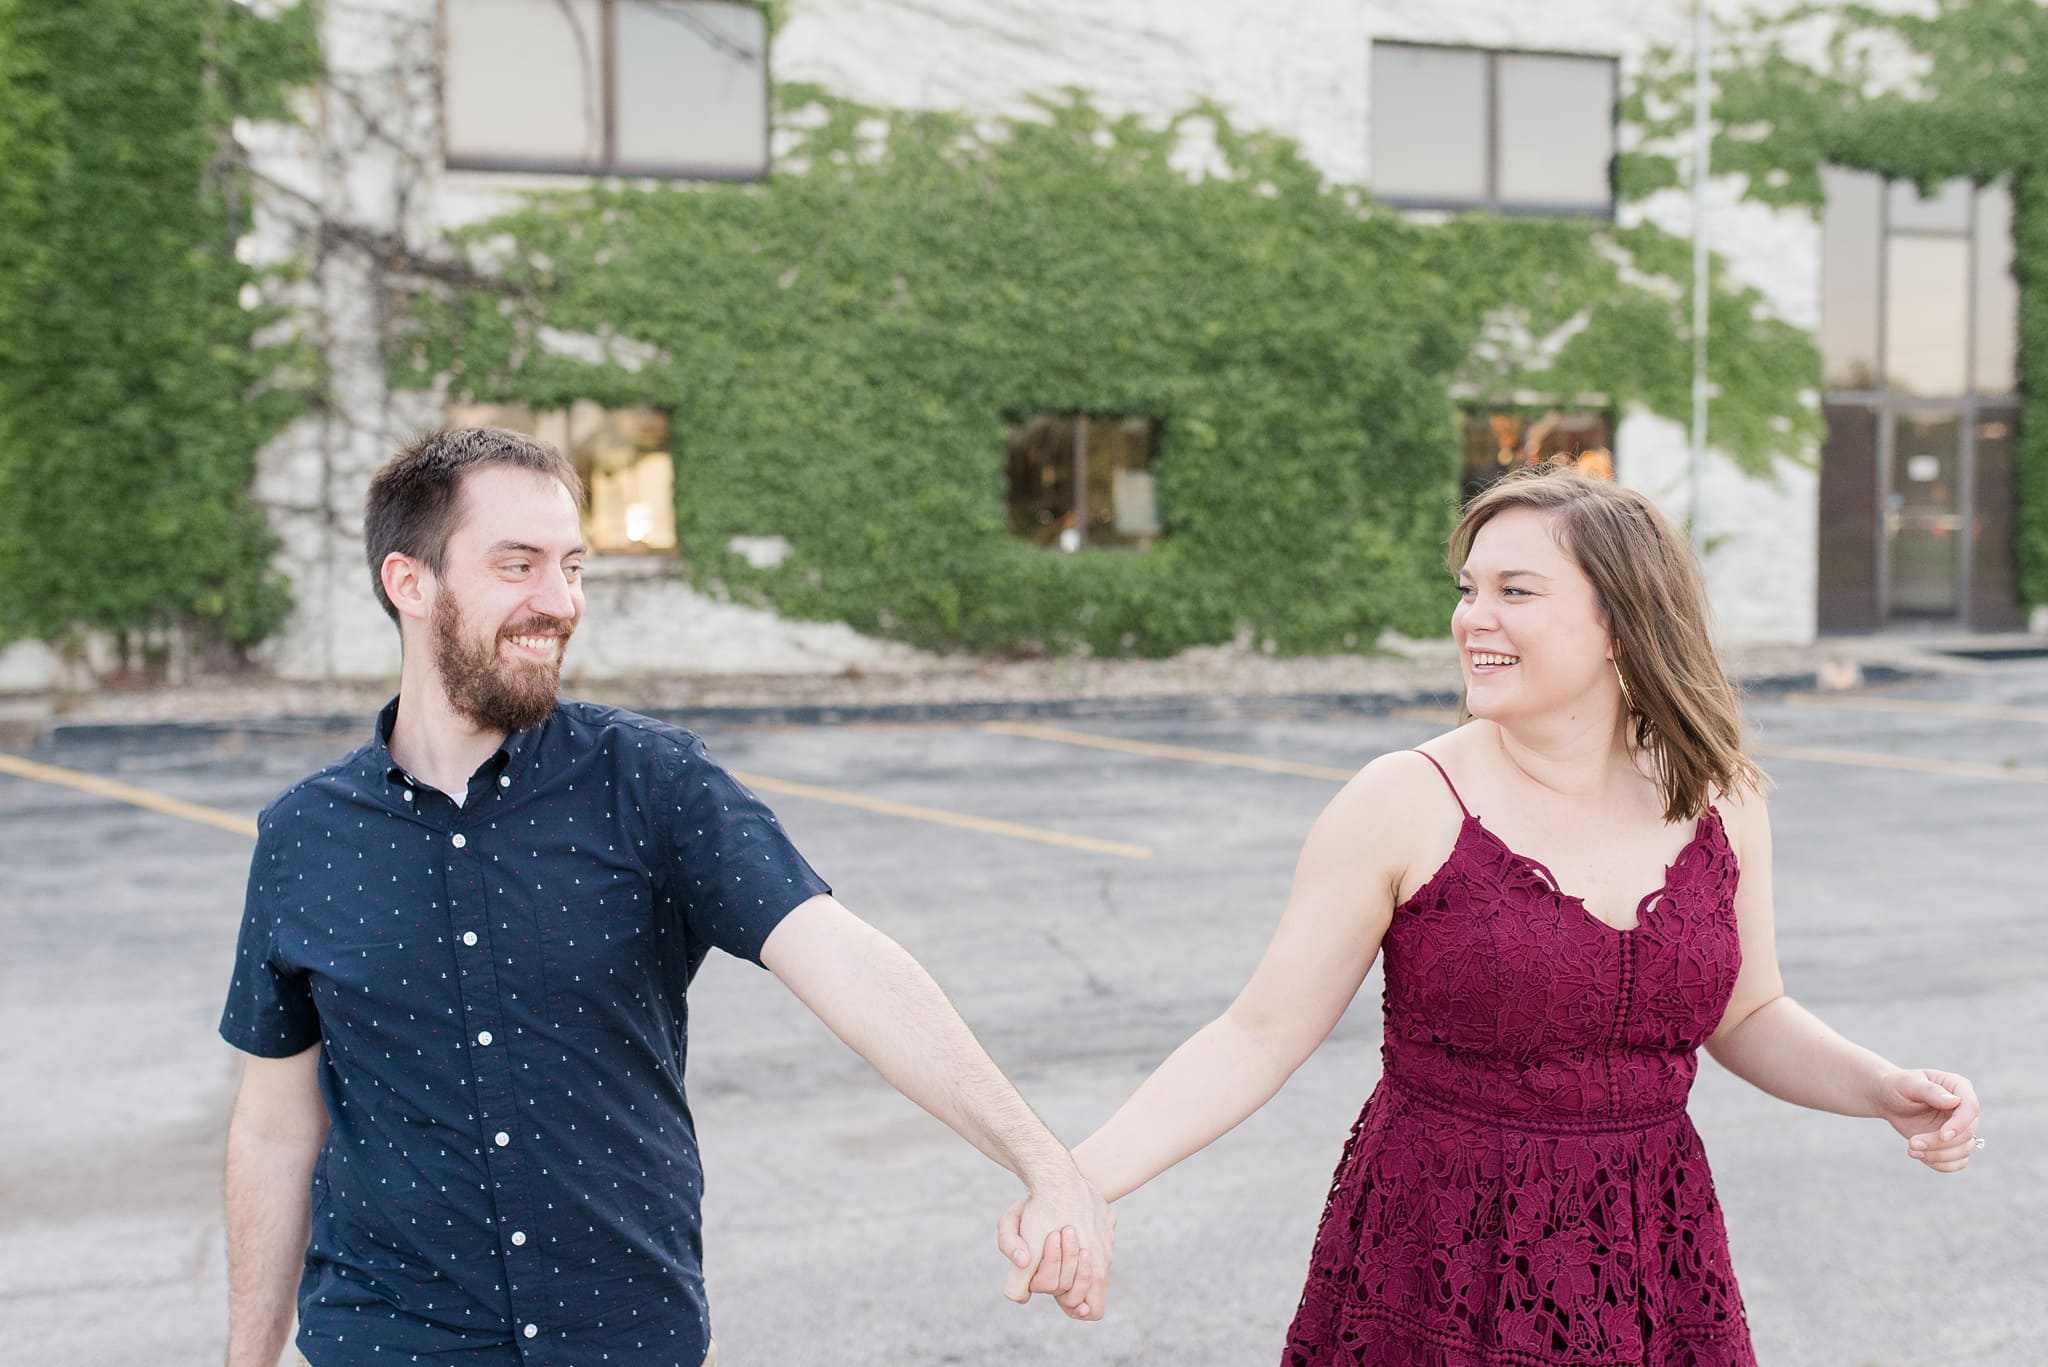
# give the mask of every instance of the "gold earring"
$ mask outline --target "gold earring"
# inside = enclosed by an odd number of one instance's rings
[[[1618,659],[1611,661],[1620,689],[1626,712],[1630,714],[1636,714],[1640,710],[1637,706],[1627,682],[1620,669]]]

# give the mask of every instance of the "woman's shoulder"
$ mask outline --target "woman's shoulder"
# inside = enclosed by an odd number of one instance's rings
[[[1362,767],[1330,804],[1330,811],[1348,823],[1368,827],[1381,839],[1403,848],[1417,841],[1433,847],[1448,832],[1453,836],[1465,805],[1456,785],[1460,756],[1465,743],[1455,732],[1434,738],[1417,747],[1385,752]]]

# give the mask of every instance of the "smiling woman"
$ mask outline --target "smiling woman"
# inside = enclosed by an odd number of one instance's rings
[[[1686,1106],[1702,1048],[1758,1088],[1807,1107],[1886,1120],[1928,1168],[1959,1172],[1974,1151],[1977,1104],[1970,1081],[1954,1073],[1897,1067],[1833,1032],[1785,995],[1776,952],[1763,775],[1742,752],[1733,690],[1711,648],[1701,576],[1682,537],[1640,493],[1566,470],[1512,474],[1469,505],[1451,544],[1460,595],[1451,623],[1465,664],[1466,712],[1457,730],[1368,764],[1323,811],[1303,846],[1286,908],[1259,967],[1228,1009],[1174,1052],[1076,1155],[1088,1180],[1114,1200],[1221,1136],[1269,1099],[1336,1025],[1385,947],[1384,1071],[1339,1160],[1284,1355],[1284,1367],[1344,1367],[1361,1362],[1756,1367],[1713,1179]],[[1005,1254],[1021,1245],[1014,1210],[999,1236]]]

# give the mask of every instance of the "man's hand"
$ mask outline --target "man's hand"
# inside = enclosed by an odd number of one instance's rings
[[[1004,1213],[998,1224],[998,1249],[1013,1264],[1002,1289],[1006,1298],[1021,1305],[1034,1293],[1052,1294],[1070,1319],[1101,1320],[1105,1310],[1117,1218],[1113,1209],[1077,1173],[1073,1179],[1049,1184],[1018,1199]]]

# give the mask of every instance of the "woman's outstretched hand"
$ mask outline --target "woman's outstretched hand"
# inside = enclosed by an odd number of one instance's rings
[[[1980,1105],[1971,1082],[1961,1075],[1937,1070],[1899,1069],[1880,1077],[1876,1096],[1879,1115],[1908,1140],[1908,1156],[1941,1173],[1962,1171],[1980,1142],[1977,1137]]]

